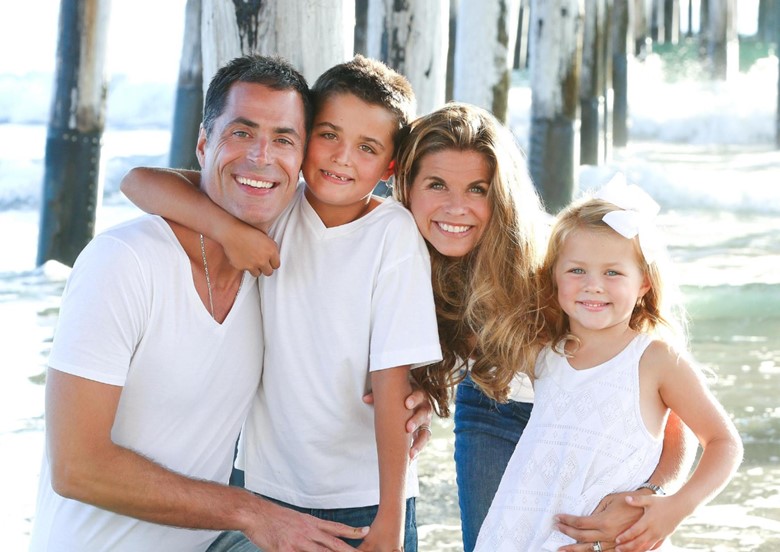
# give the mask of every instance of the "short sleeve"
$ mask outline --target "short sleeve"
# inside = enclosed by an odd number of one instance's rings
[[[136,253],[127,243],[110,235],[99,235],[82,252],[75,264],[64,291],[56,330],[48,365],[54,369],[103,383],[120,386],[124,384],[134,351],[142,336],[150,308],[150,286]]]
[[[405,365],[424,365],[441,360],[441,355],[431,281],[431,269],[428,251],[411,217],[404,217],[394,225],[388,236],[383,259],[372,301],[372,317],[370,371]]]

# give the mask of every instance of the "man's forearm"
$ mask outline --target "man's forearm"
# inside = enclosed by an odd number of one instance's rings
[[[196,529],[227,530],[245,530],[250,520],[262,511],[263,505],[261,500],[245,490],[213,482],[192,479],[171,471],[128,449],[114,445],[96,457],[77,459],[61,459],[70,466],[65,469],[57,469],[58,460],[53,459],[52,482],[55,491],[65,497],[87,503],[100,508],[146,521],[165,525]]]

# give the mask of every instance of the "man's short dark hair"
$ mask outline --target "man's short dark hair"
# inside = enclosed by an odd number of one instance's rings
[[[224,111],[229,91],[232,85],[237,82],[261,84],[278,91],[291,90],[297,91],[301,97],[304,107],[305,125],[307,137],[311,127],[313,116],[313,106],[308,85],[304,77],[285,60],[279,57],[272,57],[250,54],[235,58],[219,69],[210,82],[205,98],[202,124],[207,136],[211,133],[215,121]]]

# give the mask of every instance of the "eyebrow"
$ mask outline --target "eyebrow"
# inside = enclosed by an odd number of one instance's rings
[[[254,129],[261,126],[257,123],[244,117],[239,116],[235,118],[228,123],[228,127],[235,124],[243,125]],[[293,135],[300,138],[299,133],[292,127],[277,127],[273,129],[275,134],[286,134]]]
[[[483,184],[491,187],[491,181],[483,179],[477,179],[477,180],[467,183],[467,186],[472,186],[476,184]],[[435,180],[445,182],[447,180],[436,174],[431,174],[425,176],[422,180]]]
[[[369,143],[374,144],[379,148],[383,150],[386,149],[385,145],[378,139],[368,136],[364,135],[360,135],[359,137],[361,141],[369,142]],[[326,121],[315,124],[315,128],[325,127],[338,132],[343,132],[343,128],[336,125],[332,123]]]

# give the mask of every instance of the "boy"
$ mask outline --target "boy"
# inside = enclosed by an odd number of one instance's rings
[[[417,484],[414,465],[408,467],[403,399],[410,393],[408,374],[411,365],[433,362],[440,358],[427,250],[410,214],[400,204],[370,195],[376,184],[392,175],[392,162],[399,133],[412,117],[414,98],[408,81],[382,64],[359,56],[326,71],[313,86],[315,117],[303,166],[304,184],[269,233],[279,242],[282,269],[260,283],[266,347],[263,378],[242,434],[236,466],[244,470],[248,489],[318,517],[372,526],[359,548],[366,550],[416,550],[414,506]],[[198,211],[168,201],[165,215],[180,215],[181,222],[218,237],[232,260],[243,257],[241,246],[250,230],[237,231],[232,220],[207,229]],[[241,175],[241,162],[223,169],[233,174],[237,186],[249,186],[259,195],[275,188],[276,182],[252,180]],[[248,158],[254,164],[268,163],[271,150],[261,145]],[[367,386],[374,389],[375,413],[360,400]],[[235,131],[251,136],[251,127]],[[161,192],[164,204],[168,194]]]

